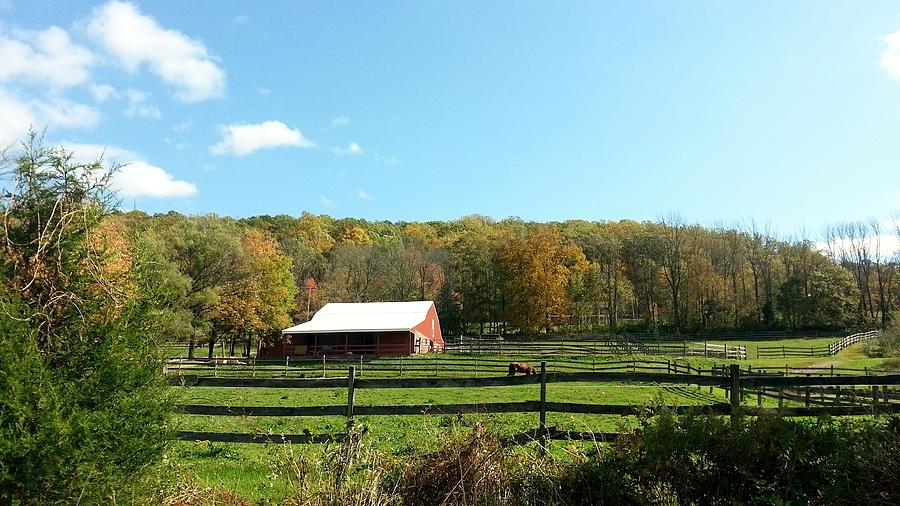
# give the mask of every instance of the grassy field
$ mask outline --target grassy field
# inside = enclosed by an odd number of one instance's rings
[[[282,468],[292,454],[311,454],[324,451],[324,445],[237,444],[198,442],[178,442],[170,449],[171,462],[183,472],[205,484],[234,492],[249,501],[278,500],[291,492],[290,483]],[[536,428],[539,416],[535,413],[471,415],[459,417],[453,414],[356,417],[368,429],[367,437],[377,450],[395,458],[432,452],[441,436],[449,430],[464,430],[478,419],[486,422],[503,436]],[[717,389],[634,384],[552,383],[547,386],[547,397],[550,401],[632,405],[700,405],[726,401],[724,391]],[[290,406],[345,405],[347,393],[343,388],[321,389],[210,388],[177,388],[178,401],[185,404],[240,406]],[[443,389],[359,389],[356,395],[357,405],[396,405],[526,401],[539,399],[539,385]],[[345,417],[229,417],[179,414],[176,418],[176,429],[220,432],[341,434],[346,428]],[[864,357],[861,343],[831,357],[772,359],[751,358],[738,362],[743,367],[823,366],[880,368],[891,364],[889,360]],[[562,429],[586,431],[618,431],[638,424],[634,417],[548,413],[546,422]],[[787,346],[820,346],[834,339],[819,338],[810,340],[794,339],[776,342]],[[719,359],[688,358],[677,361],[705,368],[730,362]],[[410,363],[456,359],[447,354],[406,359]],[[772,345],[776,343],[728,341],[728,345]],[[482,369],[481,375],[503,375],[502,369],[490,371]],[[579,357],[573,359],[588,363],[599,358]],[[763,405],[776,405],[773,399],[764,398]],[[744,400],[749,405],[756,405],[755,396]],[[541,357],[516,357],[538,362]],[[632,357],[604,357],[609,360]],[[328,373],[339,376],[341,369]],[[375,374],[364,369],[363,376]],[[458,375],[472,375],[462,370]]]

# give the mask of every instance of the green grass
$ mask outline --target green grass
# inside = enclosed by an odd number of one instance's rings
[[[280,467],[287,452],[314,453],[323,451],[323,445],[236,444],[193,442],[176,442],[170,451],[171,461],[187,474],[210,486],[234,492],[247,501],[276,501],[289,495],[291,487]],[[452,428],[464,429],[479,419],[490,423],[502,436],[537,428],[538,413],[518,414],[466,415],[460,418],[452,414],[387,416],[358,416],[357,420],[368,428],[368,438],[378,451],[398,457],[423,454],[435,450],[439,436]],[[628,405],[699,405],[726,401],[724,391],[707,387],[593,383],[549,384],[546,388],[549,401]],[[178,389],[179,402],[189,404],[240,406],[289,406],[346,405],[347,389],[189,388]],[[444,404],[536,400],[540,397],[538,384],[504,387],[421,389],[358,389],[356,396],[356,405]],[[176,430],[288,434],[341,434],[346,428],[345,417],[239,417],[178,415],[175,420]],[[879,368],[889,359],[871,359],[862,354],[862,344],[857,344],[833,357],[772,359],[750,359],[738,362],[718,359],[690,358],[676,361],[704,368],[736,362],[743,367],[809,366],[813,364],[834,363],[836,367]],[[636,417],[547,413],[547,423],[562,429],[599,432],[616,431],[636,426]],[[456,358],[447,354],[405,358],[407,364],[431,364]],[[833,339],[819,338],[810,340],[794,339],[782,341],[787,346],[819,346]],[[599,361],[600,357],[565,357],[587,364]],[[501,360],[525,359],[537,364],[542,357],[505,357],[493,357]],[[481,368],[479,375],[504,375],[503,367],[488,371]],[[729,345],[771,345],[775,343],[727,341]],[[376,374],[363,367],[363,377],[397,375],[393,372]],[[448,374],[455,376],[472,376],[474,371],[465,368]],[[763,398],[763,406],[777,406],[777,399]],[[749,394],[744,403],[749,406],[757,405],[756,397]],[[328,371],[329,376],[347,375],[344,369]],[[628,360],[641,357],[601,357],[605,360]],[[666,357],[644,357],[665,362]],[[788,400],[786,406],[798,405]]]

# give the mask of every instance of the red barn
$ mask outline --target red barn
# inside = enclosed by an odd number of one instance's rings
[[[444,344],[435,307],[433,301],[417,301],[411,302],[329,303],[319,310],[310,321],[282,330],[282,342],[262,349],[260,355],[275,356],[310,356],[333,355],[406,355],[444,349]]]

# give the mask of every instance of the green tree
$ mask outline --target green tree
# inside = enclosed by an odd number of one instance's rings
[[[114,199],[107,186],[112,173],[99,163],[78,164],[66,150],[45,147],[33,133],[14,157],[6,157],[2,171],[3,236],[0,259],[0,381],[0,503],[105,503],[139,488],[160,460],[170,435],[168,425],[171,407],[157,349],[161,337],[152,321],[154,304],[139,273],[145,266],[140,255],[127,259],[131,268],[121,276],[109,277],[119,269],[110,264],[119,261],[106,247],[97,227],[110,212]]]

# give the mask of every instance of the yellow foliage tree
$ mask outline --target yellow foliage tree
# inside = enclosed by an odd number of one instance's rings
[[[506,281],[503,291],[506,306],[504,317],[511,325],[516,326],[526,333],[536,332],[547,328],[551,323],[550,315],[564,313],[568,309],[570,301],[567,289],[570,275],[574,269],[585,269],[588,263],[578,248],[563,243],[562,239],[558,232],[548,229],[539,229],[530,233],[524,239],[516,238],[501,245],[498,252],[498,258],[500,270]]]

